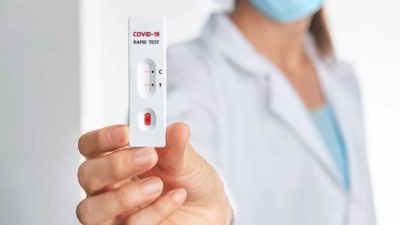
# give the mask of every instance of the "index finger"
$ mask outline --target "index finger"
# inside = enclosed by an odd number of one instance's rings
[[[78,142],[78,147],[81,154],[88,157],[99,155],[119,149],[128,145],[128,127],[125,125],[115,125],[84,133],[80,138]]]

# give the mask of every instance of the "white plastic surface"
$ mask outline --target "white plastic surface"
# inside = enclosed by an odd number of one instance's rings
[[[130,146],[135,147],[165,147],[166,116],[166,59],[165,26],[165,17],[151,17],[144,16],[142,17],[129,17],[129,112]]]

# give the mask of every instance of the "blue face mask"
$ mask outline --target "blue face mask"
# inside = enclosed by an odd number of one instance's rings
[[[325,0],[250,0],[251,4],[257,9],[261,12],[267,17],[279,22],[289,22],[298,20],[311,15],[318,11],[321,7]]]

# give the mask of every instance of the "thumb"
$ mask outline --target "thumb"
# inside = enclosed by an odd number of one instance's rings
[[[185,123],[179,122],[171,125],[167,128],[166,135],[166,147],[157,149],[159,158],[159,166],[164,169],[170,172],[177,173],[185,168],[188,156],[191,152],[188,152],[189,148],[190,129]]]
[[[223,183],[215,169],[195,151],[189,142],[190,130],[188,126],[184,123],[175,123],[168,127],[166,133],[166,147],[156,149],[158,153],[158,163],[150,172],[149,176],[156,176],[162,179],[164,183],[164,190],[165,192],[179,188],[185,189],[187,193],[187,197],[185,203],[188,206],[199,206],[197,209],[207,208],[202,213],[208,214],[207,218],[214,218],[211,220],[220,221],[223,219],[227,221],[231,219],[231,209],[228,201],[226,197]],[[215,224],[227,224],[219,222]],[[192,213],[196,214],[195,209]]]
[[[192,147],[189,142],[190,132],[189,127],[183,123],[176,123],[171,125],[167,129],[167,143],[165,148],[157,149],[159,158],[158,162],[156,175],[160,176],[166,183],[167,188],[185,188],[188,193],[188,200],[204,203],[225,198],[223,185],[217,173]]]

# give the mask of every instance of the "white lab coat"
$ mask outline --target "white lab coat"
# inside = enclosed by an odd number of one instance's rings
[[[334,110],[347,147],[351,178],[351,190],[347,192],[343,191],[339,174],[323,140],[314,125],[307,110],[299,97],[286,79],[278,69],[254,50],[225,14],[216,14],[211,17],[200,37],[192,41],[171,47],[168,53],[168,114],[168,122],[185,121],[191,126],[191,141],[197,151],[216,167],[230,192],[235,209],[235,225],[374,225],[375,221],[366,152],[361,104],[357,82],[349,66],[337,60],[327,63],[317,56],[310,37],[305,44],[317,68],[321,85],[327,100]]]

